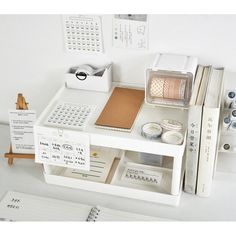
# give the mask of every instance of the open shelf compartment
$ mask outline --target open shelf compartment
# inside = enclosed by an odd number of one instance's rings
[[[72,178],[64,175],[67,168],[52,165],[44,164],[44,176],[47,183],[52,184],[91,191],[124,197],[169,205],[178,206],[181,194],[181,187],[177,195],[171,195],[171,180],[172,174],[173,158],[169,157],[163,157],[168,159],[167,160],[162,167],[157,167],[146,165],[141,164],[137,152],[125,151],[127,152],[121,150],[120,157],[117,157],[114,162],[115,163],[110,170],[111,176],[108,177],[105,183],[96,182],[87,180],[83,180],[78,178]],[[161,186],[155,186],[141,185],[129,183],[125,183],[121,180],[121,176],[127,162],[132,163],[136,165],[144,166],[149,169],[155,170],[163,174]],[[182,183],[183,174],[181,180]]]
[[[162,167],[143,164],[140,161],[139,157],[139,153],[135,152],[127,151],[121,159],[111,183],[114,185],[126,187],[131,188],[138,189],[146,191],[157,192],[167,194],[171,194],[171,189],[172,169],[170,168]],[[128,168],[132,169],[133,168],[143,170],[145,173],[145,170],[152,173],[156,173],[157,177],[160,177],[160,180],[155,184],[148,184],[148,182],[145,184],[141,184],[138,182],[142,180],[139,180],[131,179],[131,181],[123,180],[124,178],[124,171]],[[171,157],[169,161],[173,167],[173,162],[172,164],[173,159]],[[166,158],[168,157],[164,157],[162,158]]]

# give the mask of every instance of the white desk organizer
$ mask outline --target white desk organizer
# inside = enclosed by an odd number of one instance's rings
[[[182,190],[182,186],[184,159],[184,155],[186,139],[186,135],[182,145],[174,145],[161,142],[161,140],[148,140],[141,136],[141,126],[145,123],[155,121],[159,122],[163,119],[167,119],[172,117],[184,124],[184,132],[186,133],[187,110],[177,110],[169,108],[150,106],[144,103],[139,112],[132,130],[130,133],[96,128],[94,124],[105,105],[111,93],[82,90],[69,89],[63,86],[57,93],[35,123],[35,137],[44,133],[45,129],[58,129],[45,126],[45,120],[57,102],[82,103],[95,106],[96,108],[83,131],[76,131],[78,136],[83,135],[87,135],[91,145],[120,149],[122,154],[119,158],[119,162],[114,171],[112,179],[109,183],[101,183],[62,176],[66,167],[54,165],[52,161],[48,161],[44,162],[44,175],[47,183],[54,184],[91,191],[109,194],[152,202],[173,205],[178,205]],[[121,182],[121,174],[126,162],[132,162],[137,164],[141,164],[138,155],[139,152],[148,153],[166,156],[168,160],[165,164],[165,158],[164,158],[162,167],[157,168],[163,177],[163,180],[157,188],[148,185],[143,186],[130,183],[126,184]]]
[[[111,88],[112,78],[112,64],[109,64],[104,70],[102,74],[98,76],[86,76],[88,77],[84,80],[78,80],[74,73],[70,73],[70,71],[67,72],[65,76],[66,84],[66,85],[68,88],[85,90],[91,90],[96,91],[109,92]]]

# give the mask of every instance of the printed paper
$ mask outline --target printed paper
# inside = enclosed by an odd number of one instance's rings
[[[120,15],[115,15],[113,21],[113,47],[132,49],[147,49],[148,47],[148,30],[147,15],[139,14],[118,14]]]
[[[30,154],[34,154],[34,143],[33,126],[36,119],[36,112],[32,110],[10,110],[9,112],[9,116],[10,130],[11,138],[12,152],[15,153]]]

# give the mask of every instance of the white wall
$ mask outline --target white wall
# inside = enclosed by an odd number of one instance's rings
[[[39,114],[50,99],[63,82],[63,73],[71,66],[83,63],[93,63],[96,65],[101,65],[110,61],[114,62],[114,72],[113,79],[121,81],[142,83],[145,66],[149,64],[153,58],[155,52],[167,52],[194,55],[200,58],[200,63],[213,64],[217,66],[221,65],[232,71],[236,71],[236,33],[235,29],[236,21],[236,15],[150,15],[149,20],[149,51],[139,51],[118,49],[112,48],[111,40],[112,38],[112,15],[107,15],[103,16],[103,30],[105,49],[105,54],[101,55],[71,54],[66,53],[63,46],[63,39],[61,22],[61,16],[57,15],[0,15],[0,116],[0,122],[8,122],[7,110],[14,107],[17,92],[22,92],[30,103],[30,108],[36,109]]]

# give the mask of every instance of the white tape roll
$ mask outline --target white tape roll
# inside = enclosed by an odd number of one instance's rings
[[[168,131],[162,134],[161,138],[163,142],[170,144],[178,145],[182,144],[184,138],[182,133],[181,133],[177,131],[171,130],[173,131]]]
[[[92,76],[97,74],[105,70],[106,68],[106,66],[96,69],[91,66],[92,65],[85,64],[83,65],[82,65],[76,68],[77,67],[73,67],[72,70],[73,72],[74,70],[75,76],[78,77],[76,78],[80,80],[84,80],[88,77],[86,76]]]
[[[179,122],[175,120],[167,119],[163,119],[160,125],[161,125],[162,128],[166,130],[171,130],[180,131],[184,128],[183,127],[182,123]]]
[[[75,73],[76,77],[80,80],[85,80],[87,77],[88,76],[92,75],[94,73],[94,69],[89,65],[82,65],[79,67],[78,68]]]

